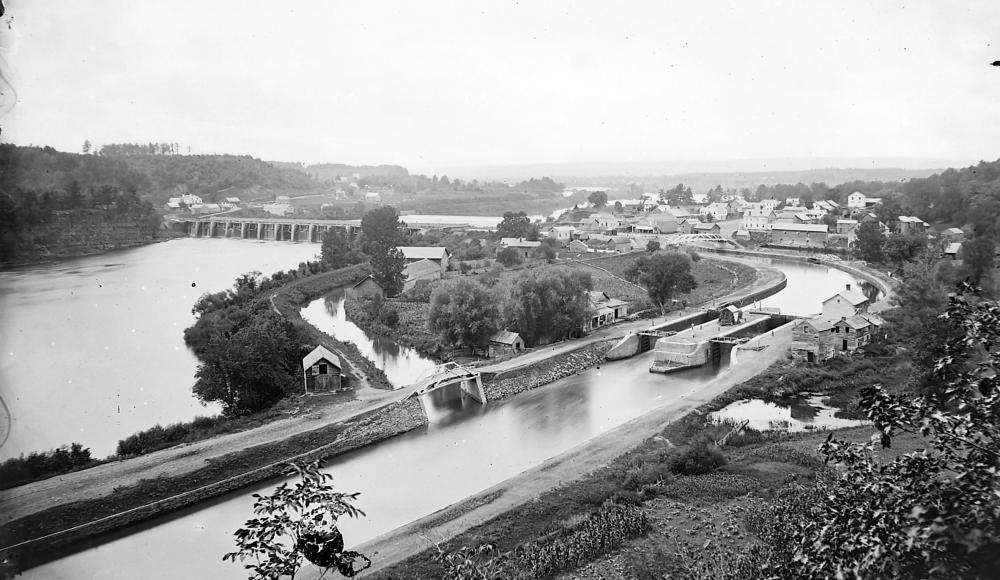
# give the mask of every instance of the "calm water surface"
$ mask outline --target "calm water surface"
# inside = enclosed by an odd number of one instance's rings
[[[215,239],[180,239],[135,249],[0,273],[0,392],[11,413],[10,437],[0,451],[0,460],[36,450],[45,450],[78,441],[100,458],[114,452],[118,440],[153,425],[189,420],[196,416],[218,414],[216,405],[204,406],[190,393],[197,360],[184,344],[182,331],[195,320],[190,310],[201,293],[219,291],[232,286],[237,275],[256,269],[266,274],[291,268],[320,251],[316,244]]]
[[[441,391],[423,399],[432,421],[429,426],[337,458],[326,466],[339,490],[363,492],[359,506],[368,513],[365,519],[345,521],[342,527],[349,544],[357,544],[419,518],[517,474],[648,411],[668,403],[704,385],[716,372],[708,367],[669,375],[649,374],[650,354],[605,364],[508,400],[481,406],[462,397],[459,391]],[[250,516],[251,492],[272,490],[276,480],[158,520],[154,520],[110,541],[27,572],[25,578],[173,578],[182,577],[245,578],[239,566],[221,562],[221,555],[233,548],[232,532]],[[847,273],[818,266],[776,263],[788,275],[788,288],[764,303],[794,314],[819,311],[821,301],[847,283],[858,283]],[[337,297],[309,306],[311,319],[338,318]]]

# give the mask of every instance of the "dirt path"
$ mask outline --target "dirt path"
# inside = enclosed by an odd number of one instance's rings
[[[741,351],[739,364],[718,375],[708,384],[690,391],[679,398],[499,484],[462,501],[381,536],[354,548],[370,557],[374,563],[371,571],[386,568],[430,547],[432,542],[442,542],[491,519],[546,492],[604,466],[660,431],[669,423],[678,419],[732,387],[749,379],[784,357],[791,343],[791,327],[783,327],[772,337],[762,338],[758,344],[768,345],[762,351]]]
[[[362,387],[355,392],[353,400],[345,401],[335,395],[318,395],[314,397],[329,397],[331,402],[301,409],[295,414],[249,430],[228,434],[189,444],[180,445],[124,461],[114,462],[0,491],[0,524],[48,509],[56,505],[105,496],[113,492],[116,487],[129,487],[144,479],[181,475],[203,468],[213,459],[258,445],[274,442],[337,422],[343,421],[357,415],[409,396],[413,392],[411,388],[389,391]]]

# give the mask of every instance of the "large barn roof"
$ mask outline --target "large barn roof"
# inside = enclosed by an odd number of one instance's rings
[[[341,365],[339,357],[323,346],[319,345],[303,358],[303,368],[308,369],[321,360],[325,360],[334,365],[339,369]]]

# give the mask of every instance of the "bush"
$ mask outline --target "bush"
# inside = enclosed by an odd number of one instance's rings
[[[700,441],[684,448],[670,459],[670,469],[674,474],[683,475],[700,475],[710,473],[725,464],[726,460],[723,454],[713,447],[706,441]]]
[[[400,299],[410,302],[414,302],[429,303],[432,292],[434,288],[432,281],[426,279],[419,280],[409,289],[400,296]],[[466,265],[463,261],[460,267],[464,269]]]
[[[388,308],[382,311],[381,319],[382,323],[389,327],[395,327],[398,323],[400,318],[399,314],[397,310],[390,308]]]
[[[32,452],[27,457],[23,456],[9,459],[0,464],[0,489],[6,489],[91,466],[97,462],[91,457],[89,448],[84,448],[78,443],[73,443],[69,446],[64,446],[49,452]]]

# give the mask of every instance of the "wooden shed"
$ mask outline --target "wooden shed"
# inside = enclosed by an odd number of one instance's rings
[[[721,325],[735,325],[743,322],[743,312],[733,305],[728,305],[720,310],[719,323]]]
[[[341,365],[339,357],[320,344],[303,358],[303,372],[304,384],[306,392],[320,392],[337,390],[341,389]]]
[[[491,358],[515,353],[524,349],[525,345],[523,340],[519,334],[511,331],[501,330],[491,337],[489,343],[489,355]]]
[[[348,291],[348,295],[352,297],[370,297],[376,295],[384,296],[384,291],[372,275],[369,275],[364,278],[352,286]]]

